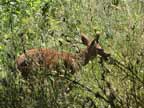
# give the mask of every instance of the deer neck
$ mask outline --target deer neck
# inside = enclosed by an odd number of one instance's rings
[[[85,50],[79,53],[78,55],[79,59],[79,63],[84,66],[85,65],[89,63],[89,62],[92,58],[89,53],[87,49],[85,49]]]

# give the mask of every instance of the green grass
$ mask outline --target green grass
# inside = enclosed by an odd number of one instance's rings
[[[30,1],[26,0],[19,0],[15,1],[1,1],[0,6],[0,20],[1,18],[0,27],[0,108],[35,108],[39,107],[46,108],[95,108],[100,107],[123,108],[140,108],[144,107],[143,101],[144,99],[144,57],[144,27],[143,23],[144,15],[143,0],[92,0],[40,0]],[[104,62],[104,64],[99,63],[100,58],[98,57],[87,65],[74,75],[70,75],[68,78],[75,80],[72,84],[72,90],[65,95],[65,90],[70,82],[64,78],[60,78],[57,76],[49,76],[44,72],[38,71],[31,77],[30,81],[24,80],[20,73],[17,72],[15,61],[16,57],[22,53],[24,49],[27,50],[33,48],[38,48],[42,47],[53,48],[62,51],[62,50],[74,53],[78,50],[74,45],[82,48],[86,48],[81,44],[80,33],[83,32],[88,35],[89,38],[93,38],[96,30],[101,31],[100,43],[103,48],[112,55],[110,56],[121,63],[115,63],[111,61]],[[24,32],[24,35],[19,35]]]

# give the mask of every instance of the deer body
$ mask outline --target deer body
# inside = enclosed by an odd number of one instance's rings
[[[72,72],[76,72],[74,71],[79,70],[79,67],[76,62],[78,61],[76,61],[77,59],[77,55],[71,54],[72,53],[62,52],[58,52],[55,50],[50,49],[46,48],[43,48],[39,49],[32,49],[27,51],[26,54],[23,54],[18,57],[16,61],[17,63],[17,68],[21,71],[23,75],[28,74],[27,72],[29,72],[32,68],[39,67],[45,67],[50,70],[57,70],[57,66],[61,65],[59,61],[63,61],[63,62],[65,66],[65,68],[69,68]]]
[[[93,41],[89,41],[83,33],[81,36],[81,38],[82,42],[88,47],[83,51],[80,53],[74,54],[66,52],[59,52],[55,50],[46,48],[42,48],[38,49],[37,48],[26,51],[26,53],[24,53],[18,57],[16,61],[17,67],[22,73],[23,76],[27,76],[31,69],[37,67],[45,67],[50,70],[54,70],[58,71],[57,68],[57,67],[62,64],[58,61],[62,61],[63,64],[64,62],[65,69],[67,69],[71,70],[72,73],[74,73],[80,69],[83,65],[85,65],[91,60],[96,57],[97,53],[105,59],[110,55],[106,53],[105,53],[103,49],[100,46],[98,42],[99,33],[98,35],[97,33],[97,37]]]

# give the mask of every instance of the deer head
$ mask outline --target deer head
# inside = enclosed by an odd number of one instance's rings
[[[85,58],[82,59],[84,60],[84,64],[88,64],[87,63],[98,55],[100,55],[104,60],[108,60],[106,59],[111,55],[107,53],[106,53],[102,47],[100,46],[99,41],[100,33],[97,32],[96,35],[95,40],[94,38],[91,42],[86,36],[86,35],[82,33],[81,35],[81,39],[84,45],[88,46],[87,47],[81,55]]]

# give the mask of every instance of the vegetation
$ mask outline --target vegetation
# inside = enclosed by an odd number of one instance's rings
[[[144,19],[144,0],[0,0],[0,20],[1,18],[0,27],[0,108],[76,108],[144,108]],[[17,70],[15,61],[17,57],[28,49],[46,47],[55,49],[59,51],[65,51],[75,53],[79,50],[79,48],[83,49],[85,47],[81,44],[80,37],[80,33],[83,32],[89,36],[94,36],[96,30],[101,32],[100,43],[105,50],[111,54],[111,56],[108,61],[104,61],[99,57],[92,61],[78,72],[73,75],[51,75],[49,70],[34,70],[34,71],[30,79],[26,80],[22,77],[21,73]]]

